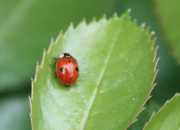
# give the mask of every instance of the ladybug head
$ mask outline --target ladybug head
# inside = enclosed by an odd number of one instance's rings
[[[64,58],[67,57],[68,58],[73,57],[68,53],[64,53],[60,55],[60,58]]]

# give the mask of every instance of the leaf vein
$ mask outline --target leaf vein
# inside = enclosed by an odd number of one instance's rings
[[[109,49],[110,51],[106,59],[104,68],[103,69],[100,75],[100,77],[97,83],[97,86],[94,92],[90,107],[88,110],[88,112],[86,116],[84,124],[82,129],[84,130],[85,127],[89,116],[91,110],[94,102],[97,96],[97,94],[99,90],[99,86],[101,82],[106,69],[108,62],[113,51],[116,44],[117,38],[120,31],[120,26],[117,31],[117,33],[116,37],[114,41],[114,43],[111,48],[113,49]]]

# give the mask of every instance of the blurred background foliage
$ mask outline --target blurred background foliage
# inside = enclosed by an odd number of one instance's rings
[[[120,15],[129,8],[131,8],[131,14],[132,20],[137,20],[138,26],[145,22],[145,27],[150,27],[150,32],[154,30],[155,34],[154,37],[158,37],[154,46],[159,46],[157,57],[161,57],[157,67],[159,70],[155,80],[157,84],[151,93],[152,97],[146,104],[146,108],[138,117],[139,121],[133,124],[129,129],[141,129],[144,124],[149,118],[153,111],[157,111],[162,106],[166,100],[170,99],[174,94],[180,90],[180,67],[176,60],[172,54],[172,48],[168,45],[170,41],[165,37],[166,35],[165,30],[161,24],[163,20],[158,12],[159,6],[162,0],[158,2],[149,0],[88,0],[80,0],[72,1],[68,0],[50,1],[46,0],[42,1],[34,0],[22,0],[10,1],[0,0],[0,127],[3,130],[30,130],[31,128],[29,114],[29,103],[28,96],[31,92],[31,82],[30,77],[34,77],[36,65],[36,61],[41,62],[43,47],[48,48],[52,36],[55,40],[61,29],[65,31],[72,21],[75,27],[85,17],[88,24],[94,16],[98,21],[105,13],[107,18],[109,18],[116,12]],[[174,5],[180,5],[177,0],[171,0],[176,1]],[[170,21],[177,20],[172,18]],[[179,13],[178,10],[173,13]]]

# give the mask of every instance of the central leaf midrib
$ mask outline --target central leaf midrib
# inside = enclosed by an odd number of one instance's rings
[[[82,126],[82,130],[84,130],[85,127],[90,113],[91,109],[93,105],[94,100],[95,102],[96,96],[97,94],[99,89],[98,89],[101,82],[103,78],[103,76],[105,72],[108,62],[113,51],[116,44],[117,38],[120,31],[120,26],[117,31],[117,33],[116,37],[114,41],[114,43],[111,48],[113,49],[109,49],[110,51],[108,55],[107,59],[105,63],[105,66],[100,75],[99,82],[98,80],[97,86],[93,94],[93,98],[91,102],[91,104],[86,117],[84,123],[83,128]]]

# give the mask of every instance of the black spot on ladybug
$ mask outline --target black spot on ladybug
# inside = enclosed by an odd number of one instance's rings
[[[75,68],[77,72],[79,71],[78,67]]]
[[[66,69],[63,67],[64,68],[60,68],[61,73],[62,72],[65,72]]]

